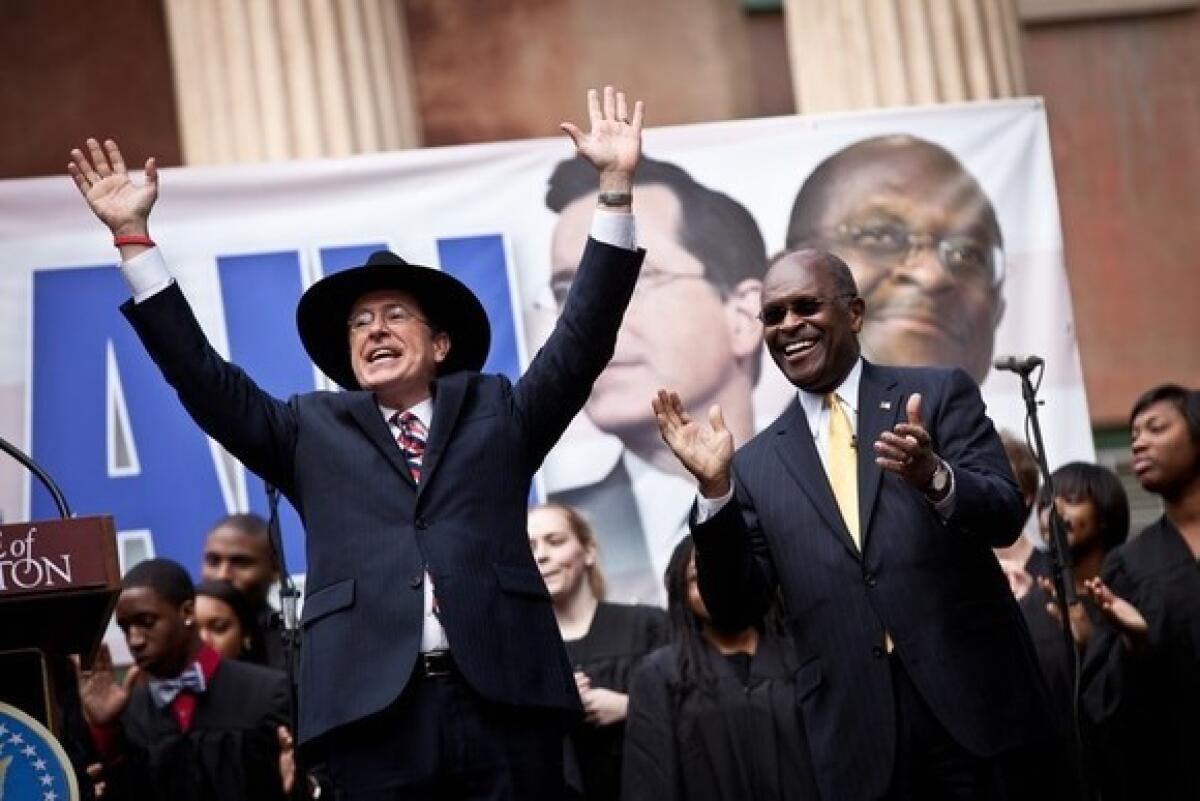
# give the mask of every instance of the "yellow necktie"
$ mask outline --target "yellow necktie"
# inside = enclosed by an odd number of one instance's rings
[[[825,398],[829,422],[827,446],[827,472],[836,501],[855,545],[861,550],[857,474],[857,458],[854,433],[848,411],[835,393],[828,393]]]

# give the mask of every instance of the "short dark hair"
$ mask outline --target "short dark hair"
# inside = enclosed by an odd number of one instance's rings
[[[662,185],[671,191],[680,203],[681,217],[679,243],[703,265],[706,279],[727,294],[746,278],[761,279],[766,270],[767,255],[764,239],[756,222],[744,205],[727,195],[700,184],[681,168],[665,161],[643,158],[635,172],[634,186]],[[548,208],[559,214],[571,202],[598,190],[598,177],[595,169],[580,156],[559,163],[551,174],[545,201]]]
[[[1129,420],[1131,427],[1135,418],[1152,405],[1161,402],[1167,402],[1176,407],[1184,419],[1193,442],[1200,446],[1200,393],[1185,388],[1177,384],[1167,383],[1155,387],[1142,394],[1135,402]]]
[[[226,515],[217,520],[209,529],[209,533],[218,528],[227,526],[235,529],[248,536],[265,541],[269,541],[269,525],[267,520],[256,513],[235,513]]]
[[[248,642],[242,649],[241,658],[245,661],[261,664],[267,664],[267,657],[262,629],[255,612],[248,597],[237,589],[231,582],[224,580],[204,580],[195,586],[195,595],[214,598],[227,604],[233,611],[238,619],[244,637]]]
[[[1107,553],[1127,540],[1131,521],[1130,508],[1125,490],[1116,474],[1108,468],[1085,462],[1071,462],[1060,467],[1051,474],[1056,496],[1067,501],[1089,501],[1095,506],[1101,542]],[[1039,497],[1039,508],[1046,508],[1050,502],[1048,488],[1043,488]]]
[[[858,297],[858,288],[851,269],[845,261],[834,253],[810,247],[800,247],[793,249],[785,249],[771,258],[768,266],[768,270],[786,258],[802,254],[809,258],[810,263],[817,265],[830,272],[837,294],[845,296]]]
[[[919,151],[929,156],[948,171],[961,174],[983,201],[981,212],[983,222],[997,246],[1003,246],[1003,237],[997,216],[989,197],[978,182],[953,153],[941,146],[925,139],[906,134],[891,134],[868,138],[852,143],[823,160],[805,179],[795,199],[789,220],[786,238],[787,248],[794,248],[824,240],[819,231],[821,220],[833,197],[841,190],[837,180],[843,172],[850,171],[863,164],[887,159],[904,150]]]
[[[140,562],[128,570],[122,580],[122,589],[147,588],[177,609],[186,602],[194,599],[195,591],[192,580],[186,569],[178,563],[169,559],[155,558]]]

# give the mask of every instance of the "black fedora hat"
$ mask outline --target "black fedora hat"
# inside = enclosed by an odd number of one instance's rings
[[[431,325],[449,335],[451,345],[446,360],[438,367],[441,375],[462,370],[480,370],[486,360],[490,346],[490,325],[482,304],[467,286],[455,278],[439,270],[409,263],[390,251],[377,251],[370,256],[366,264],[330,275],[314,283],[302,296],[297,307],[297,327],[302,343],[313,362],[327,375],[346,390],[360,389],[352,368],[348,335],[348,321],[353,304],[365,293],[380,290],[401,290],[414,296]]]

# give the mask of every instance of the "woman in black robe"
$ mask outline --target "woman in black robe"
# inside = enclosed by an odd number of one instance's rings
[[[555,615],[572,665],[586,716],[567,739],[564,762],[569,797],[592,801],[616,801],[620,796],[621,763],[630,676],[635,666],[647,653],[667,641],[666,616],[656,607],[605,602],[604,578],[599,566],[599,550],[591,527],[577,511],[563,504],[549,503],[531,509],[527,523],[534,557],[553,600]]]
[[[1200,394],[1175,385],[1162,385],[1147,392],[1135,403],[1131,416],[1133,469],[1143,488],[1162,497],[1165,512],[1160,519],[1110,555],[1103,569],[1103,579],[1094,579],[1088,587],[1113,625],[1105,639],[1107,655],[1105,669],[1085,687],[1085,704],[1089,715],[1105,725],[1124,752],[1134,797],[1170,801],[1200,799],[1200,771],[1195,763],[1200,755]]]
[[[634,674],[630,694],[622,788],[624,801],[809,801],[819,798],[793,682],[796,666],[792,647],[774,621],[736,632],[725,632],[714,627],[698,590],[693,543],[689,536],[675,549],[665,574],[673,643],[652,653]]]
[[[1087,681],[1103,658],[1095,646],[1104,640],[1099,634],[1109,626],[1100,607],[1088,598],[1087,583],[1100,575],[1105,556],[1126,541],[1130,524],[1128,499],[1117,475],[1107,468],[1083,462],[1071,462],[1053,472],[1054,506],[1063,522],[1077,595],[1082,601],[1071,608],[1071,630],[1083,680]],[[1072,732],[1075,715],[1075,665],[1064,642],[1061,620],[1050,579],[1043,574],[1019,603],[1055,705],[1053,711],[1059,729],[1063,758],[1074,748]],[[1086,716],[1080,716],[1084,798],[1121,799],[1125,781],[1120,756]],[[1037,503],[1042,538],[1048,542],[1051,498],[1044,488]],[[1077,798],[1082,794],[1070,790],[1069,772],[1064,770],[1059,796]]]

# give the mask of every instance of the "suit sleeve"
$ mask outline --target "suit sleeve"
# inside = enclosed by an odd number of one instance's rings
[[[954,473],[956,501],[949,523],[978,537],[992,547],[1002,547],[1012,544],[1019,535],[1025,514],[1024,504],[999,438],[989,418],[977,385],[963,370],[955,369],[948,374],[943,397],[936,411],[931,432],[937,452],[951,467]]]
[[[631,251],[589,239],[570,293],[553,331],[515,387],[513,400],[516,414],[527,433],[532,463],[539,464],[586,401],[594,383],[613,355],[619,327],[633,291],[645,250]]]
[[[753,500],[737,480],[735,467],[734,481],[736,492],[734,501],[726,504],[711,518],[703,523],[695,523],[694,509],[691,528],[696,547],[696,560],[700,590],[706,606],[715,623],[725,630],[740,630],[758,623],[767,611],[777,583],[774,567],[766,540],[759,523]]]
[[[287,492],[291,489],[291,467],[296,438],[296,420],[293,408],[262,390],[238,367],[225,361],[210,345],[177,284],[172,285],[139,303],[126,302],[121,309],[166,380],[177,392],[184,407],[195,422],[256,474]]]
[[[678,772],[679,758],[676,747],[674,710],[669,684],[659,665],[659,659],[670,656],[671,651],[661,651],[645,660],[633,675],[629,692],[629,711],[626,723],[622,772],[622,787],[621,798],[625,801],[678,801],[681,797]]]

